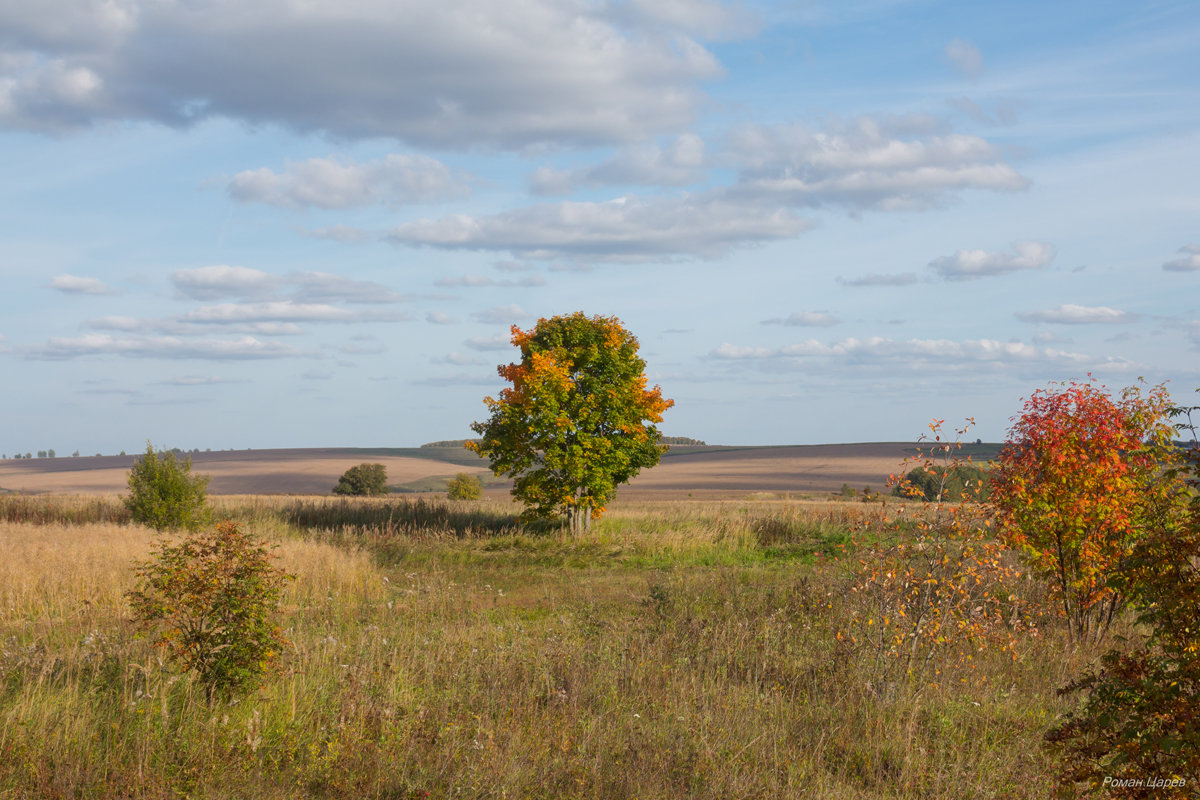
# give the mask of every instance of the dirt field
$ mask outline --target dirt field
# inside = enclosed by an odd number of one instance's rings
[[[676,447],[670,451],[659,466],[642,474],[621,491],[622,496],[734,496],[757,492],[806,494],[836,491],[845,483],[859,490],[866,486],[879,491],[915,446],[909,442],[763,447]],[[254,450],[193,453],[194,471],[212,476],[209,491],[214,494],[328,494],[344,470],[363,462],[383,463],[392,486],[411,484],[465,472],[487,476],[486,464],[459,448],[410,448],[381,450],[329,449]],[[95,494],[123,492],[134,455],[0,461],[0,488],[11,491]],[[503,492],[506,487],[494,486],[490,491]]]
[[[489,474],[481,460],[474,465],[455,463],[419,453],[404,456],[384,455],[370,450],[336,449],[229,451],[191,454],[194,472],[210,475],[209,492],[213,494],[328,494],[339,478],[350,467],[366,462],[385,464],[390,485],[404,484],[435,476],[452,476],[459,472]],[[98,494],[126,491],[128,472],[136,456],[85,457],[0,461],[0,487],[11,491]]]

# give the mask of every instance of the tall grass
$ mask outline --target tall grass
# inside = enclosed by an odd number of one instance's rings
[[[655,504],[618,507],[585,538],[518,526],[511,506],[433,504],[407,501],[230,501],[224,512],[241,514],[276,542],[281,565],[298,576],[283,599],[283,628],[292,645],[282,668],[255,696],[236,704],[209,704],[188,675],[176,676],[129,626],[123,595],[132,580],[129,564],[151,553],[155,535],[137,526],[0,523],[0,797],[191,798],[760,798],[1042,798],[1051,769],[1038,743],[1059,705],[1054,689],[1090,654],[1071,650],[1054,627],[1024,643],[1017,657],[991,653],[972,666],[945,662],[938,680],[913,693],[883,700],[864,683],[870,666],[838,648],[836,634],[849,609],[838,548],[822,550],[855,524],[838,508],[777,503]],[[779,557],[779,548],[811,551],[804,557]]]

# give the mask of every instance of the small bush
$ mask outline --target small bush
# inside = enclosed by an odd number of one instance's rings
[[[345,495],[380,495],[389,493],[385,465],[364,463],[348,469],[339,479],[338,483],[332,490],[334,494]]]
[[[447,484],[447,498],[453,500],[477,500],[482,496],[483,488],[480,479],[476,476],[465,473],[459,473]]]
[[[158,628],[157,645],[165,648],[172,662],[183,671],[195,670],[209,698],[230,698],[254,688],[276,661],[286,642],[274,620],[283,583],[293,577],[272,565],[269,549],[241,530],[236,523],[225,521],[209,531],[193,534],[177,545],[161,543],[155,559],[137,564],[138,588],[126,594],[137,620],[145,629]]]
[[[159,530],[180,529],[196,530],[209,522],[209,513],[206,504],[206,488],[210,477],[201,475],[192,475],[190,457],[180,462],[172,451],[156,452],[148,441],[146,453],[135,461],[128,478],[129,496],[123,498],[133,520]]]
[[[987,470],[974,464],[960,463],[953,466],[919,466],[906,473],[901,482],[893,488],[893,495],[919,498],[932,502],[956,502],[963,499],[972,502],[988,502],[990,495]]]

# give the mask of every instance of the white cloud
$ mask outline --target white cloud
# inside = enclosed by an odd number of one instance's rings
[[[1019,312],[1015,315],[1024,322],[1067,324],[1119,324],[1135,322],[1139,319],[1138,315],[1104,306],[1090,307],[1072,304],[1063,304],[1056,308],[1026,312]]]
[[[675,1],[656,11],[657,3],[583,3],[537,0],[516,4],[477,0],[413,0],[401,4],[364,0],[266,0],[233,6],[223,0],[195,0],[186,3],[151,0],[58,1],[0,4],[0,23],[14,66],[0,76],[0,124],[34,130],[68,130],[107,120],[150,120],[177,126],[220,117],[354,138],[389,137],[442,148],[487,145],[518,149],[547,141],[598,144],[634,141],[687,125],[701,100],[700,83],[721,76],[722,67],[696,36],[724,34],[730,26],[727,8],[711,0]],[[120,19],[100,29],[96,19]]]
[[[518,320],[529,318],[531,315],[516,304],[495,307],[476,312],[471,315],[476,321],[487,324],[510,324]]]
[[[784,318],[774,318],[766,320],[762,324],[779,324],[787,326],[818,327],[830,327],[841,323],[840,319],[825,312],[795,312]]]
[[[177,270],[172,273],[171,279],[178,293],[189,298],[200,300],[210,300],[228,297],[247,297],[262,296],[276,291],[283,283],[283,277],[251,268],[225,265],[216,265],[191,269]]]
[[[298,303],[290,301],[269,301],[253,303],[226,303],[201,307],[183,314],[179,319],[184,322],[201,323],[215,323],[272,322],[355,322],[372,320],[393,321],[404,319],[400,315],[389,313],[371,313],[357,312],[328,304],[316,303]]]
[[[124,316],[107,316],[86,321],[86,327],[95,330],[124,332],[154,333],[171,336],[206,336],[212,332],[212,325],[178,318],[136,318]],[[225,332],[273,336],[296,335],[304,332],[299,326],[291,322],[259,321],[248,320],[244,322],[233,323],[225,325]]]
[[[979,364],[1006,365],[1050,364],[1059,365],[1085,365],[1096,360],[1084,354],[1034,346],[1016,341],[1004,342],[987,339],[956,341],[944,339],[920,339],[898,340],[881,337],[862,338],[847,338],[828,344],[815,340],[775,347],[747,347],[724,343],[711,352],[710,358],[725,361],[770,361],[824,358],[843,365],[889,364],[908,369],[916,367],[946,371],[964,370]],[[1110,365],[1125,363],[1118,359],[1101,360]]]
[[[971,189],[1014,191],[1027,188],[1029,182],[1006,163],[1000,150],[981,137],[940,131],[937,120],[917,115],[905,117],[861,117],[846,123],[832,123],[826,130],[815,132],[800,124],[768,126],[748,125],[735,132],[729,145],[742,172],[729,193],[798,206],[844,205],[857,210],[920,210],[940,204],[948,193]]]
[[[836,278],[837,282],[843,285],[854,287],[887,286],[905,286],[914,284],[918,282],[918,276],[914,273],[905,273],[887,274],[871,273],[851,278],[840,276]]]
[[[632,196],[607,202],[567,202],[551,205],[539,205],[483,217],[461,215],[406,223],[392,229],[388,237],[397,244],[433,246],[448,249],[509,251],[528,259],[556,259],[647,260],[681,255],[712,259],[733,248],[770,240],[793,237],[809,227],[809,223],[791,212],[729,203],[713,196],[699,197],[685,196],[644,201]]]
[[[429,312],[426,317],[428,323],[441,325],[454,324],[456,320],[452,316],[442,312]]]
[[[381,159],[361,164],[337,158],[315,158],[300,162],[289,162],[283,174],[266,168],[244,171],[234,176],[227,186],[230,197],[243,202],[257,202],[292,208],[312,207],[335,209],[359,207],[379,203],[393,206],[465,197],[468,193],[467,180],[436,159],[427,156],[393,154]]]
[[[448,364],[456,366],[469,366],[482,365],[489,363],[477,357],[456,352],[452,352],[447,355],[430,359],[431,363],[440,364]]]
[[[300,229],[301,234],[310,238],[341,242],[351,244],[368,242],[374,239],[375,235],[366,230],[343,224],[336,225],[313,229]]]
[[[946,45],[945,52],[947,58],[961,73],[973,79],[979,77],[984,70],[982,53],[974,43],[966,39],[956,38]]]
[[[1012,253],[978,250],[959,250],[952,256],[942,256],[930,262],[929,267],[946,280],[962,280],[1007,274],[1018,271],[1046,269],[1057,253],[1053,245],[1039,242],[1012,242]]]
[[[709,39],[735,39],[755,34],[761,23],[757,16],[743,5],[733,5],[712,0],[625,0],[618,3],[611,3],[606,7],[615,20],[640,28],[658,28],[665,32],[682,30]]]
[[[80,357],[116,355],[137,358],[236,360],[296,357],[304,355],[301,351],[278,343],[264,342],[249,336],[236,339],[206,340],[184,339],[166,336],[114,336],[107,334],[86,334],[75,338],[51,338],[47,344],[30,352],[28,357],[43,360],[60,360]]]
[[[79,294],[100,295],[111,294],[112,290],[102,281],[95,278],[75,276],[66,274],[53,277],[49,287],[67,294]]]
[[[536,287],[543,286],[547,283],[542,276],[531,276],[519,279],[497,279],[467,274],[462,276],[447,278],[441,278],[434,281],[434,286],[452,288],[456,287],[469,288],[502,287]]]
[[[706,162],[704,142],[695,134],[685,134],[675,138],[665,149],[652,145],[639,145],[624,149],[611,159],[590,167],[568,170],[540,167],[533,174],[530,181],[532,192],[543,195],[568,194],[578,188],[614,184],[653,186],[683,186],[703,180]]]
[[[157,382],[161,385],[165,385],[185,387],[190,387],[244,383],[248,381],[241,379],[233,379],[209,376],[185,375],[164,380]]]
[[[297,300],[311,302],[344,302],[364,304],[380,304],[405,302],[408,298],[378,283],[348,278],[340,275],[316,272],[305,272],[287,276],[285,280],[297,288]]]
[[[511,338],[508,334],[495,334],[495,335],[484,337],[472,337],[465,341],[466,346],[472,349],[482,351],[490,351],[507,350],[512,347]]]
[[[1195,271],[1200,271],[1200,244],[1190,244],[1180,248],[1179,252],[1183,254],[1182,257],[1174,259],[1163,264],[1161,268],[1165,271],[1176,271],[1180,272]]]

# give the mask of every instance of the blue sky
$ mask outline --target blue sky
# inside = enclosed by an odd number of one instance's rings
[[[779,444],[914,439],[932,418],[977,419],[970,438],[1001,439],[1025,397],[1049,381],[1093,376],[1111,387],[1166,381],[1179,401],[1200,386],[1200,10],[1195,3],[718,2],[714,0],[406,0],[45,0],[36,4],[0,0],[0,335],[2,451],[139,451],[146,440],[177,447],[401,446],[464,436],[501,384],[494,367],[513,358],[507,328],[574,311],[618,316],[639,339],[651,379],[676,401],[662,429],[716,443]]]

